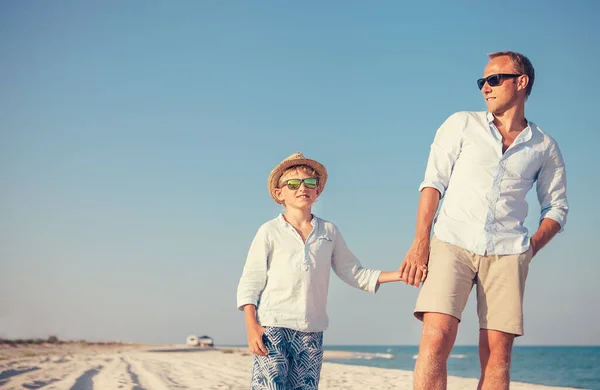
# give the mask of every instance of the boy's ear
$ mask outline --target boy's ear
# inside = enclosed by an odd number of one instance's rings
[[[278,188],[274,188],[276,189],[273,189],[273,194],[277,200],[283,201],[282,196],[282,189]]]

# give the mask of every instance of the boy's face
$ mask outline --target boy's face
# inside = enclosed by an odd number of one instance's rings
[[[287,173],[281,178],[280,183],[284,183],[279,188],[274,190],[276,198],[284,203],[286,208],[306,209],[310,209],[318,197],[317,187],[309,189],[303,181],[298,189],[290,189],[286,183],[287,180],[294,179],[304,179],[315,178],[300,170],[294,170]]]

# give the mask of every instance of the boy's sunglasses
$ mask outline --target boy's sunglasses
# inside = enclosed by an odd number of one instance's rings
[[[292,190],[296,190],[300,188],[301,184],[304,183],[305,187],[309,189],[315,189],[318,183],[318,178],[306,178],[304,179],[289,179],[285,181],[284,182],[282,187],[286,185],[287,185],[288,189]]]
[[[486,82],[488,83],[490,87],[494,87],[500,85],[500,84],[503,79],[514,78],[521,76],[520,74],[495,74],[489,76],[485,78],[481,78],[477,80],[477,85],[480,90],[482,89]]]

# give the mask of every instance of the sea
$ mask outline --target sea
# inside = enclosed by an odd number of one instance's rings
[[[546,385],[596,390],[600,390],[600,346],[515,346],[513,350],[513,356],[511,368],[511,380],[521,382]],[[326,360],[335,363],[407,370],[413,370],[418,353],[418,346],[338,346],[330,345],[323,348],[327,350],[332,350],[353,352],[354,358],[339,360]],[[453,376],[479,378],[480,369],[477,346],[454,346],[448,362],[448,373]]]

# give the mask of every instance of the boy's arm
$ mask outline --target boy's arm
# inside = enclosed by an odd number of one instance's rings
[[[401,274],[397,271],[382,271],[379,276],[378,279],[377,283],[380,284],[392,282],[395,282],[404,281],[401,276]],[[427,267],[423,265],[422,270],[421,283],[425,280],[427,273]]]
[[[350,285],[371,292],[376,292],[379,285],[385,283],[402,281],[401,274],[397,271],[384,271],[365,269],[347,247],[338,230],[339,240],[339,244],[341,248],[336,245],[337,251],[334,247],[334,254],[332,264],[335,273],[344,281]],[[426,276],[427,267],[423,265],[422,281],[424,281]]]
[[[245,305],[258,305],[259,298],[266,284],[267,276],[267,264],[269,253],[269,246],[267,238],[267,234],[264,227],[261,227],[253,240],[249,250],[241,278],[238,285],[237,294],[237,304],[238,310],[243,311]]]
[[[248,336],[248,344],[250,352],[262,356],[267,356],[267,351],[263,342],[262,338],[265,329],[257,322],[256,317],[256,306],[251,304],[247,304],[249,305],[244,305],[243,310],[245,314],[245,319]]]
[[[237,306],[239,311],[244,311],[245,316],[245,320],[248,336],[248,345],[251,352],[258,355],[265,356],[267,352],[262,339],[264,332],[264,327],[260,326],[257,320],[256,314],[259,298],[266,284],[267,276],[267,267],[269,252],[269,247],[265,228],[261,227],[253,240],[249,250],[243,272],[238,285],[237,296]]]
[[[364,268],[356,257],[347,246],[340,231],[336,228],[334,233],[332,257],[332,269],[340,279],[349,285],[356,288],[373,293],[377,292],[379,285],[379,279],[382,271],[378,270]]]

